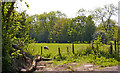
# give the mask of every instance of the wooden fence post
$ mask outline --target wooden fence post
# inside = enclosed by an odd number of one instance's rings
[[[72,44],[72,51],[74,55],[74,44]]]
[[[116,39],[114,42],[115,48],[115,53],[116,51]]]
[[[69,51],[68,46],[67,48],[67,54]]]
[[[98,44],[99,45],[97,42],[97,49],[99,48]]]
[[[119,53],[119,44],[118,46],[118,55]]]
[[[61,53],[60,52],[60,48],[58,48],[59,56]]]
[[[42,54],[42,45],[41,47],[41,56]]]
[[[112,54],[113,50],[112,43],[110,41],[110,54]]]
[[[117,42],[118,52],[119,55],[119,44],[120,46],[119,41],[117,38]]]

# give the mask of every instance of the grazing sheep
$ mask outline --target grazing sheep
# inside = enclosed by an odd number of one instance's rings
[[[49,49],[47,46],[44,46],[44,49],[50,50]]]

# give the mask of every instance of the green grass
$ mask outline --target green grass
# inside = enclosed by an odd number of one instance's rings
[[[72,53],[72,44],[68,43],[32,43],[31,45],[30,43],[28,49],[31,54],[33,55],[37,55],[39,53],[40,56],[41,54],[41,47],[42,45],[42,50],[43,54],[51,54],[52,56],[56,54],[58,54],[58,48],[60,48],[61,55],[62,54],[67,54],[67,46],[69,50],[69,53]],[[74,44],[74,48],[75,52],[79,50],[84,50],[85,48],[89,46],[89,44]],[[44,46],[46,46],[50,49],[49,50],[43,49]],[[31,50],[35,49],[34,50],[34,51]]]
[[[113,55],[109,54],[109,49],[110,45],[108,45],[102,44],[97,50],[96,47],[97,47],[96,44],[93,45],[95,49],[93,49],[91,48],[91,44],[74,44],[74,48],[75,54],[72,54],[72,44],[70,43],[31,43],[33,44],[29,44],[29,46],[27,48],[29,53],[33,55],[39,55],[46,58],[52,58],[54,62],[54,65],[63,65],[63,64],[75,62],[80,64],[85,63],[92,63],[96,65],[100,65],[101,67],[112,66],[117,65],[119,61],[116,60],[120,58],[114,54]],[[43,49],[44,46],[46,46],[50,49],[49,50]],[[58,54],[58,48],[60,48],[61,55]],[[44,53],[41,55],[41,45],[43,50],[42,52]],[[69,49],[69,53],[67,53],[67,46]],[[96,51],[96,55],[95,53],[94,51]],[[114,45],[113,48],[114,50]],[[35,51],[32,51],[33,50]],[[112,57],[109,57],[110,56]]]

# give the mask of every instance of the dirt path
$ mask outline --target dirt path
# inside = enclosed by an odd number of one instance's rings
[[[84,64],[79,66],[77,63],[69,63],[71,64],[67,63],[69,64],[59,65],[53,66],[53,62],[51,61],[40,61],[42,62],[38,62],[37,68],[35,72],[46,71],[118,71],[118,66],[107,67],[103,68],[99,68],[99,66],[97,66],[90,64]]]

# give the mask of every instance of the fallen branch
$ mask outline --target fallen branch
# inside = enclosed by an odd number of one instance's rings
[[[43,58],[39,56],[38,57],[33,59],[31,67],[28,69],[22,69],[21,68],[20,73],[31,73],[35,71],[36,70],[37,62],[42,61],[48,61],[53,59]]]

